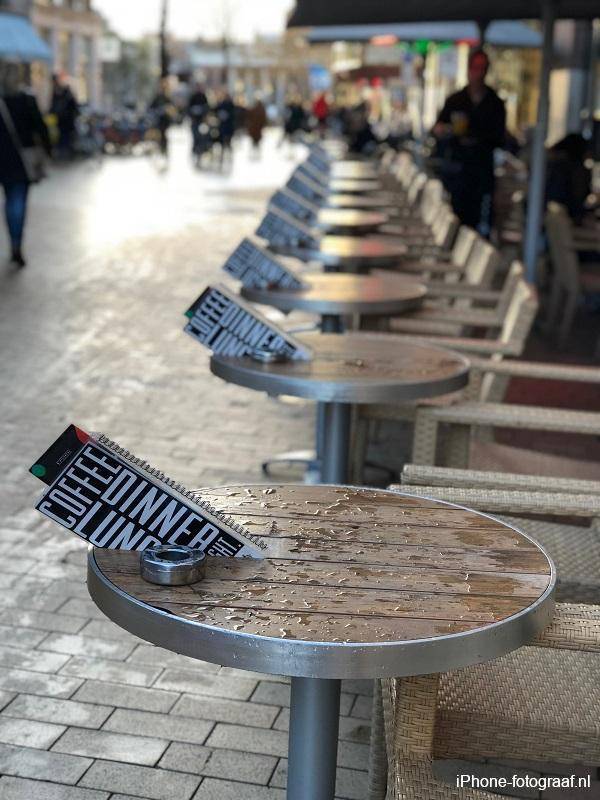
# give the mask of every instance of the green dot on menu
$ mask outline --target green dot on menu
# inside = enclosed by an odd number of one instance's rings
[[[46,472],[46,468],[42,465],[40,464],[36,464],[32,466],[31,471],[33,475],[37,477],[41,477],[45,476]]]
[[[190,310],[189,310],[185,312],[185,316],[189,318],[191,318],[194,316],[194,312]]]

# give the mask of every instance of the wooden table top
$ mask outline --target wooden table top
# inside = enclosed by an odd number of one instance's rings
[[[210,361],[211,371],[224,380],[274,395],[288,394],[324,402],[363,403],[397,403],[449,393],[463,388],[468,381],[469,361],[463,356],[432,344],[408,341],[391,334],[367,333],[346,333],[342,334],[313,332],[295,335],[313,351],[311,360],[294,360],[266,364],[248,357],[237,358],[212,354]]]
[[[373,208],[386,208],[392,205],[391,199],[383,198],[377,195],[353,194],[330,194],[325,199],[326,206],[333,208],[348,208],[352,209]]]
[[[354,313],[368,315],[381,315],[402,313],[420,306],[427,292],[427,288],[410,277],[382,271],[376,274],[360,275],[344,273],[319,273],[302,275],[303,288],[296,290],[277,288],[242,288],[241,292],[244,297],[252,302],[273,306],[285,312],[296,310],[303,310],[319,314],[341,315]]]
[[[327,188],[334,193],[353,193],[372,192],[380,189],[380,185],[379,181],[370,179],[349,179],[332,177],[327,184]]]
[[[339,161],[332,164],[330,174],[333,178],[340,179],[376,179],[378,172],[378,164],[367,161]]]
[[[439,671],[497,656],[524,644],[546,625],[552,612],[553,567],[545,553],[527,536],[488,516],[445,503],[382,490],[306,485],[255,485],[201,490],[202,497],[265,540],[267,547],[265,559],[209,558],[204,581],[190,586],[166,587],[146,583],[139,575],[139,553],[96,549],[93,556],[98,573],[90,576],[92,594],[106,613],[131,630],[135,615],[121,617],[100,594],[125,593],[117,601],[126,607],[136,605],[148,623],[143,636],[153,642],[168,628],[185,631],[178,641],[178,651],[223,663],[293,675],[324,677],[403,675]],[[175,640],[166,638],[156,643],[175,649]],[[159,627],[153,626],[151,617],[159,618]],[[100,579],[102,592],[93,587]]]
[[[374,230],[383,225],[389,220],[388,215],[382,212],[359,209],[344,209],[326,208],[319,211],[316,222],[317,227],[330,229],[333,228],[364,229]]]
[[[315,260],[326,265],[350,269],[365,270],[377,267],[389,267],[400,266],[401,258],[406,255],[407,249],[405,245],[400,243],[388,243],[379,239],[337,235],[323,235],[318,241],[318,245],[309,247],[303,246],[270,244],[271,249],[284,255],[294,256],[303,260]]]

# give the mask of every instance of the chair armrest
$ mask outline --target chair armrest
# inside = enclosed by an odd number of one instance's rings
[[[590,367],[574,365],[532,362],[518,360],[490,361],[482,359],[472,358],[471,362],[472,368],[484,373],[488,372],[517,377],[540,379],[572,381],[594,383],[600,383],[600,370],[596,367]]]
[[[463,298],[471,299],[479,303],[484,303],[492,305],[497,305],[503,293],[496,290],[490,290],[467,284],[455,283],[454,284],[442,283],[435,281],[427,284],[427,299],[436,297],[453,298]]]
[[[402,470],[401,478],[403,487],[414,485],[424,485],[460,488],[498,489],[537,492],[543,491],[548,492],[556,491],[562,493],[585,494],[600,495],[600,481],[499,472],[413,464],[405,464]]]
[[[555,609],[554,617],[550,625],[530,643],[534,646],[587,652],[600,653],[600,606],[592,605],[557,603]]]

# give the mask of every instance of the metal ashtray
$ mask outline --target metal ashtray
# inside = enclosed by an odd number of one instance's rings
[[[140,565],[141,577],[147,581],[156,584],[172,586],[192,584],[202,580],[205,575],[205,565],[206,555],[201,551],[180,545],[164,545],[149,548],[141,552]]]
[[[249,355],[254,360],[263,363],[279,363],[288,360],[286,356],[283,352],[278,352],[263,348],[258,347],[250,351]]]

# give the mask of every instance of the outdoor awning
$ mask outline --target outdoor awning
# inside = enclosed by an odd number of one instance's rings
[[[392,24],[402,22],[425,22],[429,20],[464,20],[489,21],[495,19],[535,19],[542,15],[542,0],[454,0],[451,4],[444,0],[404,0],[400,3],[387,0],[329,0],[296,0],[296,6],[288,23],[288,27],[306,27],[334,25]],[[554,7],[555,18],[590,19],[600,16],[600,5],[597,0],[556,0]]]
[[[374,25],[336,25],[316,27],[308,32],[307,39],[312,44],[338,41],[359,42],[366,42],[377,36],[390,35],[396,37],[399,42],[410,42],[424,40],[445,42],[472,41],[480,41],[480,30],[474,21],[460,21]],[[541,33],[520,21],[510,20],[492,21],[486,29],[484,39],[488,44],[509,47],[541,47],[542,41]]]
[[[52,53],[49,47],[37,33],[27,18],[19,15],[8,13],[0,13],[0,59],[25,62],[38,61],[52,61]]]

